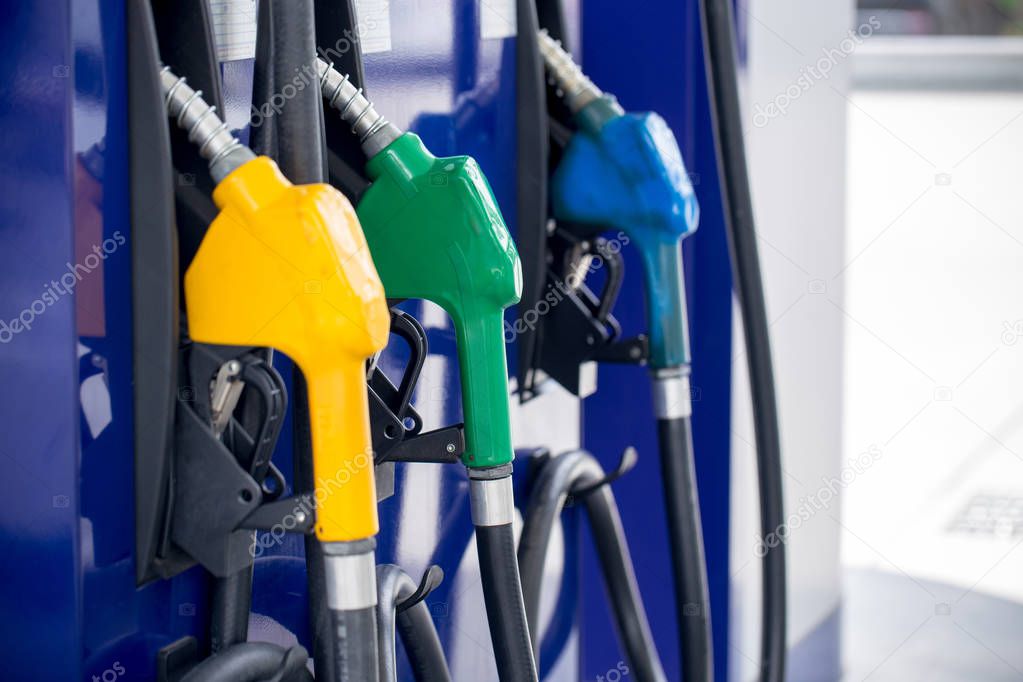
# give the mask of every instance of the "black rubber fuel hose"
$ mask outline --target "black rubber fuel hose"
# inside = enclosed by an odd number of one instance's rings
[[[476,537],[485,602],[500,682],[536,682],[537,676],[527,623],[524,611],[516,559],[513,527],[511,523],[502,525],[476,527]]]
[[[401,637],[416,682],[451,682],[451,675],[435,624],[425,601],[421,601],[408,608],[398,612],[396,607],[416,592],[417,585],[400,567],[389,564],[377,566],[377,580],[378,596],[377,615],[380,682],[397,682],[396,634]]]
[[[210,637],[211,643],[211,654],[215,655],[238,643],[245,642],[248,637],[248,629],[253,579],[253,565],[250,564],[237,572],[224,578],[214,579],[211,600]]]
[[[469,469],[471,508],[476,538],[484,598],[499,678],[503,682],[536,682],[537,673],[525,611],[516,553],[513,527],[514,513],[511,464],[490,469]]]
[[[330,644],[333,648],[332,658],[336,667],[336,674],[334,678],[322,678],[327,682],[377,682],[378,669],[376,608],[373,606],[360,609],[329,610],[333,634]]]
[[[695,473],[690,420],[686,417],[659,418],[657,424],[663,487],[665,499],[675,593],[677,620],[679,628],[683,678],[688,682],[711,682],[713,678],[713,655],[709,593],[701,520]]]
[[[748,170],[746,161],[737,73],[736,43],[731,0],[699,0],[706,69],[726,228],[728,232],[736,292],[742,318],[752,399],[758,471],[761,529],[764,538],[775,532],[784,522],[781,452],[778,414],[769,335],[769,327],[759,259]],[[764,555],[760,679],[765,682],[782,682],[785,676],[786,654],[786,561],[784,545],[780,543]]]
[[[286,650],[274,644],[263,642],[249,642],[235,645],[217,655],[205,659],[181,678],[181,682],[310,682],[314,679],[306,667],[308,655],[305,649],[298,645]]]
[[[579,499],[585,505],[608,596],[611,602],[616,630],[621,641],[632,672],[642,682],[663,682],[666,678],[653,639],[635,575],[629,549],[611,486],[603,485],[587,492]],[[605,473],[595,458],[586,451],[576,450],[553,457],[544,464],[531,488],[529,502],[519,543],[518,556],[524,599],[530,630],[534,635],[534,649],[539,657],[539,638],[538,623],[544,564],[553,528],[569,497],[575,491],[587,489],[604,479]]]
[[[278,162],[288,179],[296,185],[325,182],[325,144],[322,96],[314,81],[312,87],[296,88],[297,94],[286,101],[279,113],[274,112],[275,134],[278,151]],[[272,46],[274,71],[272,83],[277,89],[292,83],[303,74],[308,78],[316,63],[314,0],[266,0],[271,3]]]

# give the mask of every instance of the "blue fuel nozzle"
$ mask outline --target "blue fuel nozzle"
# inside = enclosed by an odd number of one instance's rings
[[[656,370],[690,363],[683,269],[679,242],[697,229],[699,214],[698,203],[674,135],[663,119],[655,113],[627,114],[613,97],[602,92],[586,77],[559,44],[541,30],[539,45],[551,78],[575,116],[579,130],[570,141],[552,179],[551,192],[554,217],[564,222],[624,231],[641,255],[646,282],[650,351],[649,364]]]

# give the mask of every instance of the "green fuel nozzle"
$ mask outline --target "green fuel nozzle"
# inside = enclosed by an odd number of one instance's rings
[[[513,456],[509,420],[509,399],[502,311],[519,300],[521,292],[521,270],[518,255],[488,182],[476,162],[468,156],[440,158],[433,156],[416,134],[401,131],[382,116],[348,78],[322,60],[317,60],[324,98],[352,127],[369,159],[367,170],[372,182],[356,208],[388,297],[426,299],[438,304],[452,317],[457,339],[466,437],[465,466],[484,469],[511,463]]]
[[[526,682],[537,679],[519,577],[513,531],[512,449],[503,312],[521,297],[522,279],[519,257],[489,185],[477,163],[468,156],[437,158],[429,152],[419,137],[387,122],[347,77],[320,59],[318,65],[323,95],[352,127],[368,157],[367,172],[372,182],[360,200],[357,211],[388,297],[426,299],[440,305],[452,318],[457,341],[466,445],[463,461],[469,472],[470,508],[475,529],[488,620],[499,676],[503,682]]]

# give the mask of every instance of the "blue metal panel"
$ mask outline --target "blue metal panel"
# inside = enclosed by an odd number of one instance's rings
[[[124,2],[110,0],[32,0],[4,5],[5,49],[0,107],[3,195],[0,319],[9,322],[42,295],[48,284],[99,248],[104,257],[73,295],[57,296],[25,331],[8,336],[0,325],[0,377],[3,381],[1,460],[10,460],[0,510],[5,556],[0,636],[24,655],[10,659],[5,679],[153,679],[155,650],[185,634],[205,635],[206,580],[200,569],[139,589],[134,583],[130,228],[128,218]],[[702,227],[686,246],[697,395],[695,430],[714,607],[719,679],[724,679],[727,623],[727,517],[730,287],[714,165],[708,127],[695,4],[656,0],[629,14],[607,0],[590,0],[584,16],[585,66],[629,108],[658,110],[678,133],[703,209]],[[399,125],[417,130],[436,154],[468,153],[478,158],[511,225],[515,226],[515,136],[514,38],[482,39],[479,0],[392,0],[392,51],[366,56],[367,87],[380,109]],[[398,563],[416,577],[432,562],[444,568],[448,578],[430,600],[457,680],[486,680],[495,676],[469,516],[466,478],[460,467],[398,466],[395,496],[382,503],[379,560]],[[623,446],[636,443],[644,456],[638,469],[616,486],[645,597],[669,674],[677,671],[672,602],[663,596],[669,570],[647,380],[641,369],[603,369],[599,394],[587,402],[587,443],[609,467]],[[575,509],[566,513],[563,590],[550,585],[543,598],[557,604],[543,644],[543,666],[551,680],[592,679],[622,668],[607,613],[599,592],[594,557],[577,553],[581,535]],[[301,540],[290,536],[268,545],[257,560],[253,637],[308,642]],[[431,351],[415,401],[428,429],[457,421],[461,412],[453,334],[446,316],[433,305],[407,304],[428,329]],[[234,63],[225,67],[225,95],[231,112],[245,111],[252,64]],[[621,316],[627,328],[644,328],[640,278],[633,276],[622,295]],[[291,471],[290,422],[274,460],[283,471]],[[278,353],[277,362],[288,376],[288,360]],[[527,467],[517,465],[519,490]],[[645,59],[650,68],[627,69]],[[402,660],[401,679],[412,679]],[[640,272],[626,250],[630,271]]]
[[[134,577],[131,266],[129,241],[124,3],[117,0],[84,0],[73,4],[49,1],[5,4],[3,123],[5,130],[0,166],[7,189],[2,198],[4,249],[0,265],[5,321],[28,309],[34,314],[30,329],[0,341],[0,376],[3,380],[4,459],[10,459],[0,515],[7,554],[3,563],[2,638],[20,655],[9,657],[6,680],[154,679],[155,650],[185,633],[202,631],[204,586],[198,571],[137,590]]]
[[[73,238],[75,170],[70,147],[74,65],[69,1],[35,0],[3,4],[0,16],[3,51],[0,72],[0,180],[4,188],[0,198],[0,334],[0,411],[4,432],[0,452],[5,472],[0,499],[0,538],[5,554],[0,566],[0,637],[6,646],[5,679],[70,680],[80,676],[81,626],[81,588],[77,573],[80,542],[78,475],[79,419],[74,299],[58,281],[75,258]],[[70,653],[55,659],[55,652]]]
[[[731,347],[731,279],[709,115],[697,5],[695,1],[650,0],[631,12],[611,0],[589,0],[582,3],[582,63],[588,75],[604,90],[614,93],[627,111],[658,111],[676,133],[701,206],[700,229],[684,242],[693,360],[694,435],[713,617],[716,679],[727,680],[729,477]],[[601,370],[598,393],[585,402],[585,444],[607,467],[612,465],[623,447],[634,443],[642,456],[637,469],[615,486],[656,642],[670,679],[680,676],[673,600],[668,595],[671,583],[655,433],[647,378],[642,371],[628,367],[606,367]],[[584,606],[583,671],[585,679],[605,675],[622,660],[604,603]],[[625,248],[627,276],[616,313],[626,330],[645,330],[640,261]],[[583,556],[584,583],[595,585],[599,579],[594,556]]]

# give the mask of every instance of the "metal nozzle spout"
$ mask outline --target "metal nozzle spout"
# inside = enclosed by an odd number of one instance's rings
[[[383,117],[363,94],[361,88],[357,88],[351,83],[349,76],[334,69],[332,65],[321,58],[317,58],[317,69],[319,73],[322,93],[331,107],[338,110],[343,120],[350,124],[354,133],[358,136],[361,144],[368,157],[372,158],[402,134],[400,130]]]
[[[188,86],[184,77],[177,77],[167,66],[161,70],[161,84],[165,99],[165,106],[169,115],[175,119],[178,126],[188,132],[189,140],[198,146],[200,155],[208,161],[212,177],[218,184],[235,169],[255,158],[255,154],[232,135],[227,125],[216,113],[216,108],[202,99],[202,91],[196,91]]]
[[[559,42],[550,37],[546,30],[539,30],[538,35],[539,48],[547,69],[557,88],[561,91],[566,102],[573,114],[577,113],[591,102],[602,97],[604,93],[585,75],[569,53],[563,48]]]

